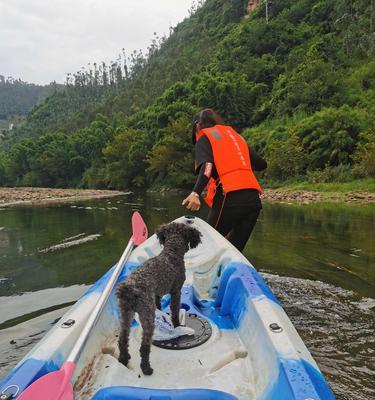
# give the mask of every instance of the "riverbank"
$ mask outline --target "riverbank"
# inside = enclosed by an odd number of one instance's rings
[[[22,187],[12,188],[0,187],[0,207],[18,205],[39,204],[54,203],[70,201],[75,201],[111,197],[117,196],[125,194],[125,192],[108,190],[80,189],[62,189],[42,188]]]
[[[41,188],[20,187],[16,188],[0,188],[0,207],[20,205],[58,203],[103,198],[123,195],[127,192],[107,190],[81,189],[61,189]],[[317,202],[334,202],[357,203],[371,203],[375,202],[375,192],[371,191],[355,190],[352,187],[347,191],[332,190],[329,186],[315,188],[310,186],[308,191],[304,187],[300,186],[265,189],[261,199],[270,202],[307,204]],[[172,193],[177,193],[182,196],[186,195],[184,190],[165,189],[158,191],[165,195]]]
[[[335,182],[317,183],[303,182],[285,183],[279,187],[272,187],[264,190],[263,198],[265,201],[278,202],[295,202],[303,204],[317,202],[335,202],[358,203],[370,203],[375,202],[375,179],[370,178],[346,182]]]
[[[316,202],[337,202],[354,203],[358,204],[363,203],[371,203],[375,202],[375,193],[365,192],[323,192],[303,190],[299,190],[284,188],[278,189],[265,189],[262,196],[262,200],[271,202],[288,203],[310,204]]]
[[[322,202],[340,202],[356,204],[375,203],[375,190],[368,191],[361,189],[357,191],[354,187],[348,187],[346,191],[333,190],[329,185],[325,186],[320,185],[320,189],[315,187],[312,184],[307,190],[302,183],[301,186],[296,185],[295,187],[289,186],[277,188],[267,188],[263,189],[262,200],[266,202],[281,203],[289,203],[306,204]],[[149,190],[148,193],[160,193],[164,195],[174,195],[187,196],[189,192],[185,190],[165,188],[163,188],[156,190]]]

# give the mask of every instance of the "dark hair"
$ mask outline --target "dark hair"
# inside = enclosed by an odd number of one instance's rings
[[[210,109],[204,109],[198,114],[199,116],[198,121],[200,124],[201,128],[208,128],[216,125],[220,125],[223,123],[222,119],[214,110]]]
[[[192,141],[194,145],[196,142],[196,136],[195,138],[197,124],[199,123],[202,129],[212,127],[216,125],[222,125],[223,121],[219,114],[217,114],[214,110],[210,109],[205,109],[196,114],[193,120],[192,127]]]

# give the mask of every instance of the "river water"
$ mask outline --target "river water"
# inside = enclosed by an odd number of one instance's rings
[[[375,398],[375,234],[375,205],[348,205],[337,203],[320,203],[305,205],[265,203],[263,210],[252,237],[245,250],[245,255],[262,274],[282,304],[330,384],[339,400],[367,400]],[[155,194],[151,195],[132,194],[127,196],[59,205],[0,208],[0,378],[6,374],[30,349],[77,298],[119,258],[130,235],[130,216],[134,210],[140,210],[151,232],[161,223],[170,221],[184,214],[180,196]],[[206,209],[197,214],[204,218]]]

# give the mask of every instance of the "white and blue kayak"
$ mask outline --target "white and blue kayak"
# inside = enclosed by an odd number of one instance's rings
[[[151,351],[150,361],[154,371],[153,375],[145,376],[141,373],[139,352],[141,335],[141,326],[133,321],[130,338],[130,349],[131,359],[127,367],[117,361],[117,342],[120,329],[119,312],[114,289],[78,361],[73,379],[74,399],[117,400],[328,400],[335,398],[317,365],[280,304],[260,275],[243,255],[207,223],[198,218],[182,217],[175,221],[189,223],[202,233],[202,244],[188,252],[185,257],[187,279],[182,290],[181,307],[185,312],[186,325],[194,329],[196,335],[182,337],[167,341],[154,342]],[[12,371],[0,383],[0,394],[4,394],[4,399],[15,399],[32,383],[42,376],[60,368],[80,334],[111,274],[112,269],[94,284]],[[133,251],[122,271],[119,282],[125,280],[134,269],[147,259],[160,253],[162,247],[154,235]],[[165,296],[161,305],[166,313],[169,309],[169,296]]]

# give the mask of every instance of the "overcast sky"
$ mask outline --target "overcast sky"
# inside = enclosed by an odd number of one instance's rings
[[[133,50],[144,49],[151,43],[154,31],[161,35],[168,32],[170,26],[174,26],[186,16],[194,0],[0,0],[0,75],[10,76],[34,83],[48,83],[54,80],[63,83],[67,72],[75,72],[89,63],[114,60],[124,47],[129,55]]]

